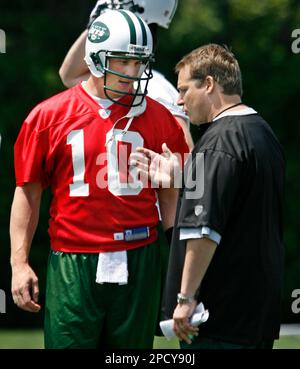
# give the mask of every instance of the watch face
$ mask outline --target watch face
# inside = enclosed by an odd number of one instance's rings
[[[184,304],[188,302],[188,299],[183,296],[179,294],[178,293],[177,300],[178,304]]]
[[[194,301],[194,298],[185,296],[179,293],[177,296],[177,303],[180,304],[188,304]]]

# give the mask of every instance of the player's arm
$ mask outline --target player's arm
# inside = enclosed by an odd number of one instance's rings
[[[71,47],[68,52],[59,70],[59,74],[62,81],[65,86],[69,88],[80,82],[78,81],[87,80],[90,74],[89,70],[84,60],[85,52],[85,43],[87,35],[88,30],[85,30],[78,38]]]
[[[178,196],[178,189],[172,188],[159,188],[157,192],[158,193],[158,197],[160,210],[162,221],[162,223],[164,230],[167,230],[174,226]]]
[[[25,310],[32,312],[38,312],[41,307],[37,302],[39,293],[38,278],[32,269],[29,264],[29,254],[33,237],[38,223],[40,203],[42,191],[42,186],[38,183],[28,183],[21,187],[16,187],[11,212],[10,228],[11,248],[12,285],[12,293],[13,299],[17,306]]]

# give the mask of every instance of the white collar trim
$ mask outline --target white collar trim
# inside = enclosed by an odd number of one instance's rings
[[[253,109],[249,107],[248,107],[241,110],[235,111],[227,111],[221,114],[212,121],[214,121],[227,116],[240,116],[256,114],[258,113]]]

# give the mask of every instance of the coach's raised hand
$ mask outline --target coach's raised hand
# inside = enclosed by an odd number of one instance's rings
[[[154,186],[159,186],[165,188],[176,187],[180,187],[177,180],[181,178],[181,167],[180,160],[176,154],[172,153],[165,143],[163,143],[162,148],[162,153],[160,154],[153,151],[149,149],[142,147],[138,147],[135,152],[130,155],[130,165],[137,167],[138,170],[141,176],[148,177],[151,181]]]

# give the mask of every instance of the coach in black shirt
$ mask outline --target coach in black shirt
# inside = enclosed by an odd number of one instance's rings
[[[178,101],[193,123],[201,128],[202,134],[184,168],[184,179],[179,199],[171,249],[163,309],[166,316],[175,320],[174,331],[181,340],[181,348],[272,348],[274,339],[279,337],[281,298],[283,279],[283,228],[282,224],[284,175],[285,167],[282,148],[270,127],[257,112],[241,103],[242,83],[238,62],[230,51],[218,45],[211,44],[196,49],[182,59],[176,66],[180,96]],[[190,325],[189,318],[200,300],[210,312],[209,320],[197,329]],[[161,160],[173,165],[176,157],[165,148]],[[156,153],[141,149],[144,154],[153,159]]]

